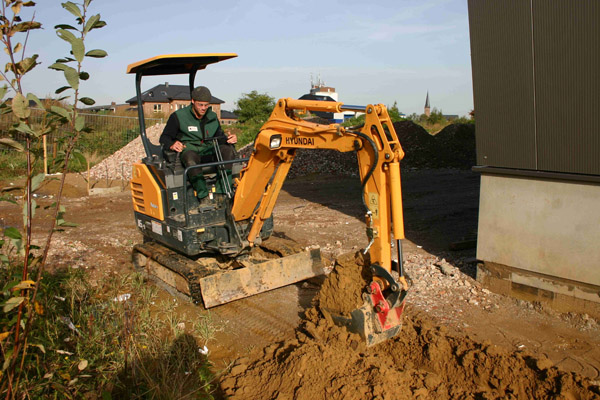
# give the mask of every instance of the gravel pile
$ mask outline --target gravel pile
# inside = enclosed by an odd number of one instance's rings
[[[410,121],[402,121],[393,124],[405,152],[405,156],[400,167],[413,169],[436,168],[456,168],[469,169],[476,163],[475,152],[475,133],[473,124],[457,124],[449,125],[433,137],[420,126]],[[293,163],[288,176],[293,177],[315,174],[346,176],[358,177],[358,166],[355,152],[340,153],[334,150],[321,150],[299,149]],[[127,180],[131,179],[131,165],[144,157],[144,148],[139,137],[89,170],[93,179]],[[157,144],[165,124],[157,124],[147,129],[147,135],[152,143]],[[240,157],[249,157],[252,151],[253,145],[249,144],[239,150]]]
[[[94,179],[121,180],[127,180],[131,179],[132,168],[132,164],[140,161],[145,155],[144,147],[139,136],[125,146],[90,169],[90,176]],[[165,124],[157,124],[146,128],[146,134],[151,143],[158,145],[160,136],[164,128]]]
[[[443,258],[430,254],[409,254],[404,261],[405,271],[411,283],[411,288],[409,294],[411,304],[433,315],[445,323],[456,324],[462,321],[460,304],[478,306],[487,311],[492,311],[498,308],[497,302],[501,295],[495,294],[486,289],[481,287],[481,284],[460,270],[469,268],[473,260],[458,257],[450,262]]]
[[[500,307],[508,314],[512,313],[529,320],[536,316],[543,315],[563,320],[580,331],[598,331],[600,327],[600,322],[587,314],[569,313],[562,313],[544,305],[538,302],[531,302],[508,297],[494,293],[484,287],[472,277],[476,262],[472,257],[454,256],[448,254],[448,258],[444,258],[428,253],[406,254],[404,261],[405,272],[410,286],[407,301],[416,308],[429,314],[446,325],[465,328],[469,328],[471,321],[465,320],[465,315],[468,315],[467,308],[479,308],[488,313],[501,312]]]

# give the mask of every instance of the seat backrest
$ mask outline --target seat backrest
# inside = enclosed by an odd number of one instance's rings
[[[148,145],[152,158],[162,161],[164,158],[164,156],[161,145],[156,145],[148,141]]]

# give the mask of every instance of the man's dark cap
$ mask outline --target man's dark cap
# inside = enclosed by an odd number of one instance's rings
[[[206,102],[210,102],[212,97],[210,90],[206,87],[204,86],[200,86],[195,88],[192,92],[191,96],[192,100]]]

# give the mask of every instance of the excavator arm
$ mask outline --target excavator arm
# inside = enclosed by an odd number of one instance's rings
[[[404,237],[404,231],[400,174],[400,162],[404,154],[386,107],[381,104],[363,107],[345,105],[340,102],[296,100],[286,98],[278,101],[269,119],[263,126],[254,143],[254,151],[236,184],[236,192],[231,214],[236,221],[250,221],[251,225],[247,239],[251,246],[260,240],[260,231],[264,222],[271,216],[278,196],[291,166],[297,149],[333,149],[341,152],[356,151],[365,207],[366,229],[369,243],[364,252],[369,252],[374,279],[367,288],[367,304],[350,321],[340,321],[364,337],[370,345],[395,335],[400,328],[400,316],[403,310],[407,287],[402,267],[402,251],[401,241]],[[297,116],[308,111],[341,112],[347,110],[365,113],[365,124],[356,128],[345,128],[336,123],[327,125],[312,123],[302,119]],[[398,261],[392,261],[392,237],[398,252]],[[393,269],[397,270],[399,278],[395,279],[392,274]]]

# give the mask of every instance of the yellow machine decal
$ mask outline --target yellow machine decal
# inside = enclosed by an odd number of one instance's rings
[[[372,213],[374,219],[378,219],[379,217],[379,195],[376,193],[369,193],[368,196],[368,207]]]
[[[315,139],[311,137],[286,137],[285,140],[285,145],[306,146],[315,147]]]
[[[151,174],[147,166],[141,163],[133,164],[132,178],[130,182],[134,210],[138,212],[160,220],[164,220],[163,207],[160,188],[156,180]]]

